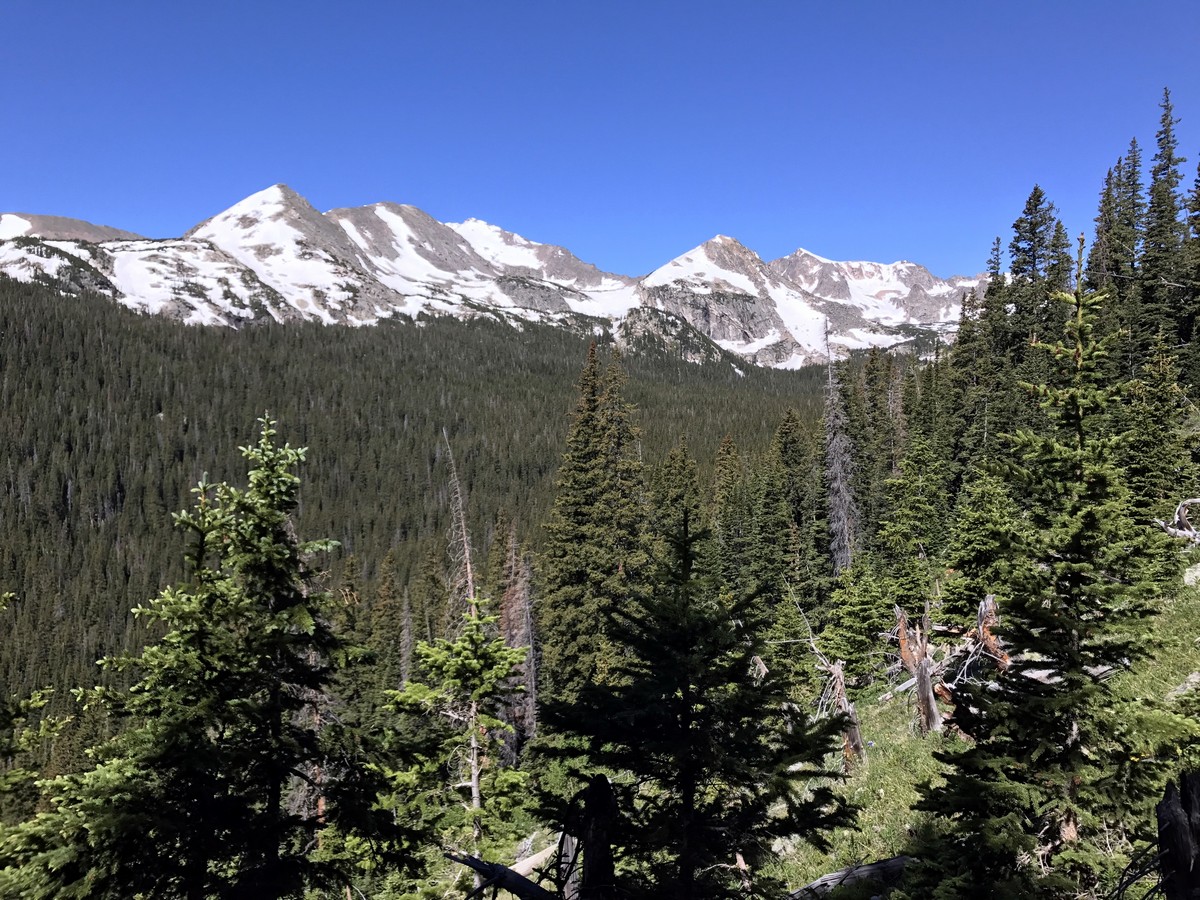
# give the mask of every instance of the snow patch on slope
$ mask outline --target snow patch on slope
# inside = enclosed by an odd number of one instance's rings
[[[15,214],[4,214],[0,216],[0,240],[5,240],[28,234],[32,227],[32,223],[28,220],[21,217]]]
[[[460,223],[446,223],[448,227],[460,234],[482,258],[501,268],[523,268],[537,270],[541,269],[541,260],[538,254],[538,248],[543,246],[478,219],[472,218]]]

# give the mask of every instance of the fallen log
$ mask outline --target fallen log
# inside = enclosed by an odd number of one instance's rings
[[[527,876],[548,863],[554,856],[557,851],[557,845],[551,845],[538,853],[516,862],[509,868],[514,872],[522,876]]]
[[[557,894],[550,892],[504,865],[488,862],[475,857],[446,853],[446,858],[470,868],[484,877],[485,881],[481,887],[469,894],[468,898],[479,897],[489,887],[502,888],[522,900],[560,900]]]
[[[854,865],[826,875],[793,892],[788,896],[794,900],[808,900],[829,895],[838,887],[863,882],[872,882],[884,885],[892,885],[897,883],[911,857],[902,855],[873,863]]]

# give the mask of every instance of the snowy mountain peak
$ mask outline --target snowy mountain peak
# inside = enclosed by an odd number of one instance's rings
[[[192,323],[234,325],[265,319],[367,325],[398,315],[487,315],[622,332],[618,323],[637,320],[627,333],[645,336],[648,328],[685,329],[759,365],[792,367],[824,359],[826,328],[834,349],[892,345],[913,333],[893,326],[956,320],[961,296],[982,278],[942,281],[914,263],[835,262],[803,250],[769,263],[734,238],[720,233],[639,279],[603,272],[559,245],[536,242],[477,218],[445,224],[413,206],[387,202],[320,212],[287,185],[275,184],[243,199],[190,230],[183,238],[157,241],[75,220],[11,213],[0,215],[0,274],[23,280],[50,280],[69,291],[90,290],[108,294],[126,306]]]
[[[579,290],[597,290],[610,292],[631,286],[635,280],[624,276],[603,272],[594,266],[579,259],[568,250],[560,246],[535,242],[479,219],[471,218],[459,223],[448,223],[447,227],[451,228],[467,241],[474,251],[498,269],[513,275],[533,275],[555,284]]]
[[[285,185],[276,184],[248,197],[189,231],[185,237],[210,244],[248,268],[266,285],[273,289],[300,313],[312,315],[330,324],[339,320],[338,313],[346,314],[357,302],[359,273],[355,264],[356,251],[344,232],[320,213],[305,199]]]
[[[771,271],[814,294],[853,305],[872,320],[891,325],[907,323],[931,323],[957,320],[962,293],[982,283],[982,275],[967,279],[957,278],[946,280],[937,278],[924,267],[908,261],[899,261],[887,264],[865,261],[833,261],[801,248],[769,264]]]
[[[543,246],[477,218],[470,218],[460,223],[447,223],[447,227],[455,231],[482,257],[500,268],[522,268],[535,270],[541,268],[541,259],[537,251]]]
[[[757,254],[729,236],[718,235],[713,238],[682,254],[642,279],[642,284],[648,287],[678,284],[703,293],[717,291],[760,296],[769,277],[765,264]]]

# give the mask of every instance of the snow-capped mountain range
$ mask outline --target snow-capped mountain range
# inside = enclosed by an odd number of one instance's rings
[[[389,318],[424,314],[489,315],[570,325],[593,323],[623,334],[687,327],[720,347],[761,366],[795,367],[825,358],[826,339],[834,350],[893,345],[913,336],[914,331],[956,323],[964,293],[982,286],[984,276],[939,279],[914,263],[832,262],[802,249],[769,263],[731,237],[717,236],[640,278],[602,272],[561,247],[537,243],[477,219],[443,224],[413,206],[384,203],[320,213],[290,187],[276,185],[249,197],[176,239],[150,240],[122,230],[59,217],[9,213],[0,215],[0,273],[24,281],[47,280],[68,291],[86,289],[106,293],[125,306],[195,324],[236,326],[266,318],[278,321],[315,320],[332,325],[370,325]]]

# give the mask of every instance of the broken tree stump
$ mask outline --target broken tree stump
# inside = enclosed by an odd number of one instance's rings
[[[1163,799],[1156,807],[1163,895],[1166,900],[1200,900],[1200,773],[1188,773],[1181,776],[1178,788],[1174,782],[1168,784]]]

